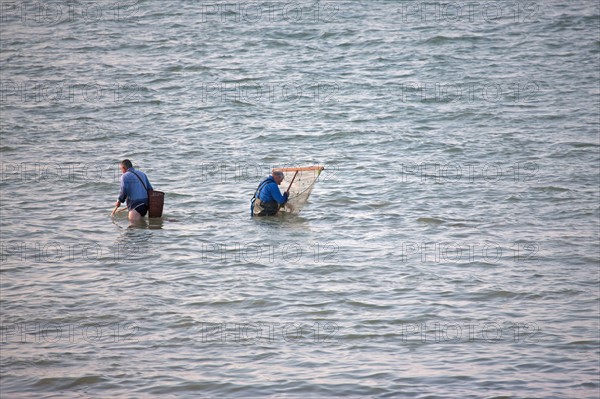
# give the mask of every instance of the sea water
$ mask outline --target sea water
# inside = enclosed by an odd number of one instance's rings
[[[597,398],[599,387],[599,5],[596,1],[468,2],[336,1],[304,2],[176,1],[2,3],[1,26],[1,294],[1,393],[8,398],[129,397],[364,397],[467,398],[490,397]],[[276,166],[326,166],[300,216],[250,219],[248,203],[258,183]],[[125,215],[109,217],[119,192],[119,161],[126,157],[148,175],[154,189],[166,192],[164,217],[130,228]]]

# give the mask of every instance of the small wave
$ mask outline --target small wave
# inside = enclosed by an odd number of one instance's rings
[[[424,223],[437,225],[439,224],[443,224],[444,222],[443,220],[435,218],[426,217],[422,217],[417,219],[417,223],[418,222]]]
[[[485,38],[477,36],[463,36],[451,37],[440,35],[439,34],[424,41],[427,44],[444,44],[451,43],[459,41],[465,41],[472,42],[485,39]]]
[[[570,143],[573,147],[578,148],[595,147],[600,147],[600,144],[592,143]]]
[[[103,377],[97,376],[87,376],[85,377],[72,377],[50,378],[42,378],[37,381],[34,385],[36,387],[43,387],[47,388],[52,387],[60,388],[61,389],[72,388],[83,385],[87,385],[100,383],[106,381]]]
[[[543,186],[545,187],[540,187],[534,188],[534,190],[538,191],[542,191],[549,192],[547,191],[554,192],[568,192],[572,190],[566,188],[553,186]]]
[[[393,307],[389,305],[380,305],[363,302],[351,300],[347,301],[348,306],[349,305],[363,308],[384,309],[392,309]]]

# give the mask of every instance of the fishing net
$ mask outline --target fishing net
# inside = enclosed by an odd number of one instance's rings
[[[293,214],[297,214],[301,211],[308,201],[309,197],[316,182],[321,172],[325,168],[322,166],[310,166],[306,167],[273,168],[272,172],[280,171],[284,173],[284,180],[280,186],[282,193],[289,189],[289,199],[281,211]]]

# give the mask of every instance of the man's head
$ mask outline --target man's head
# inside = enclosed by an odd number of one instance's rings
[[[280,171],[276,171],[274,172],[273,173],[273,177],[278,186],[279,186],[284,179],[284,173]]]
[[[134,167],[129,159],[125,159],[120,162],[120,168],[122,172],[122,173],[126,173],[129,168]]]

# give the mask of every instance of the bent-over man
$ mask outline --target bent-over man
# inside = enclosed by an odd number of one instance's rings
[[[140,220],[147,214],[149,202],[148,195],[148,190],[154,190],[145,173],[134,169],[130,160],[124,159],[120,164],[120,168],[123,174],[120,179],[120,192],[119,197],[116,203],[116,209],[120,206],[122,202],[126,202],[129,212],[128,217],[131,222],[135,222]]]
[[[277,171],[260,183],[251,201],[251,216],[272,216],[277,214],[281,205],[284,205],[288,200],[289,194],[287,191],[282,195],[278,186],[279,186],[284,179],[284,175],[282,171]]]

